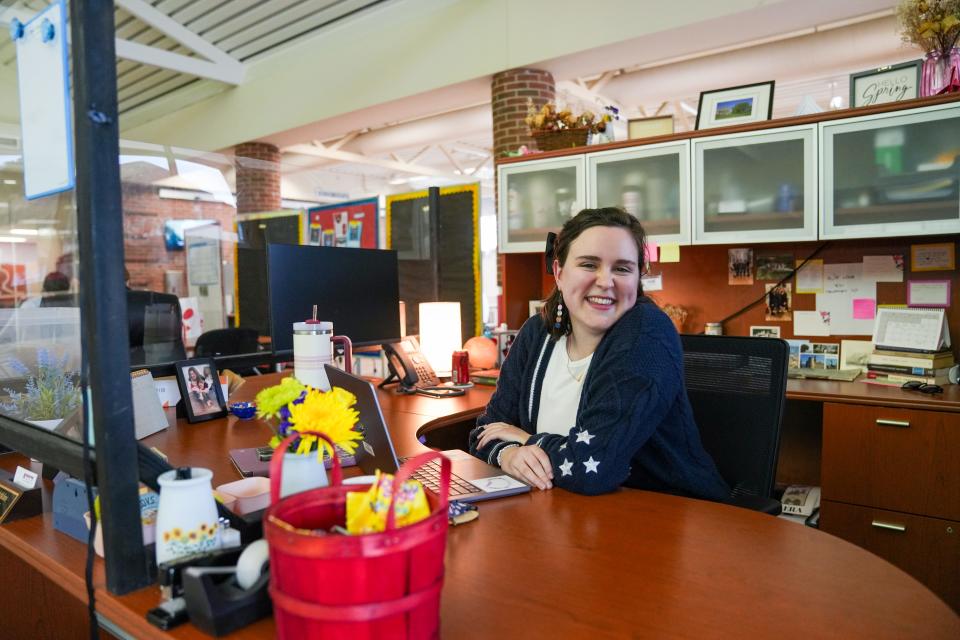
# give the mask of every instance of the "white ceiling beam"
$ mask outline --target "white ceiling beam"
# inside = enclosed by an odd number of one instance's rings
[[[379,167],[392,171],[426,176],[439,177],[454,180],[461,179],[461,176],[425,166],[366,156],[356,153],[305,144],[299,144],[284,148],[282,152],[310,156],[348,163],[360,164]]]
[[[228,75],[240,77],[238,82],[232,84],[240,84],[246,71],[243,64],[205,39],[194,33],[172,18],[142,0],[116,0],[115,4],[187,48],[202,56],[216,65],[223,67]]]
[[[343,146],[356,138],[360,135],[361,131],[357,130],[349,133],[341,138],[335,142],[331,144],[327,145],[327,148],[334,150],[340,150]]]
[[[116,56],[120,58],[213,80],[236,86],[242,83],[244,75],[242,64],[238,67],[224,65],[167,51],[118,38],[116,42]]]
[[[588,87],[592,92],[597,93],[617,75],[621,72],[618,70],[612,70],[604,73],[594,82]]]
[[[413,163],[434,146],[432,145],[427,145],[423,147],[407,160],[405,160],[409,163]]]
[[[556,83],[556,88],[558,92],[564,92],[575,97],[582,101],[596,105],[598,111],[607,106],[612,106],[618,108],[622,113],[623,109],[620,103],[597,92],[587,88],[576,82],[566,81],[561,81]]]
[[[468,171],[469,175],[474,175],[488,162],[493,158],[492,153],[484,158],[477,164],[473,168]]]
[[[454,168],[458,175],[463,175],[464,173],[463,168],[446,148],[442,145],[438,145],[438,147],[443,154]]]

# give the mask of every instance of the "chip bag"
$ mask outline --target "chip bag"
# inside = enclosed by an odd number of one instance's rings
[[[375,481],[367,491],[346,493],[346,530],[352,535],[381,532],[385,529],[388,512],[394,488],[394,476],[377,471]],[[397,529],[423,520],[430,515],[430,508],[423,488],[420,482],[412,478],[403,483],[395,503],[395,521]]]

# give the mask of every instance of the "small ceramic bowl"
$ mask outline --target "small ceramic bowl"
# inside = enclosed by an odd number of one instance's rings
[[[256,410],[256,402],[233,402],[229,404],[229,409],[238,419],[245,420],[251,419],[255,416]]]
[[[230,510],[240,515],[246,514],[266,508],[270,503],[270,482],[269,478],[254,476],[244,478],[233,482],[217,486],[216,490],[219,494],[235,498]]]

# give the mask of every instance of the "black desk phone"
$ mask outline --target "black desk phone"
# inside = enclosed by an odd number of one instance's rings
[[[401,388],[409,390],[437,386],[440,382],[436,374],[425,357],[420,351],[419,344],[415,338],[408,337],[396,343],[386,343],[382,345],[387,359],[390,376],[383,381],[380,386],[387,384],[394,381],[399,381]]]

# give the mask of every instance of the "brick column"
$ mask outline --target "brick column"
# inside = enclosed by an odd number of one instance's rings
[[[235,149],[237,204],[237,213],[253,213],[281,210],[280,178],[280,152],[276,146],[257,142],[248,142],[237,145]]]
[[[527,101],[531,98],[536,108],[540,108],[544,103],[555,101],[555,86],[552,73],[536,69],[518,68],[494,74],[491,87],[492,99],[493,136],[495,157],[502,157],[505,152],[514,151],[523,144],[533,148],[533,143],[524,120],[527,114]]]

